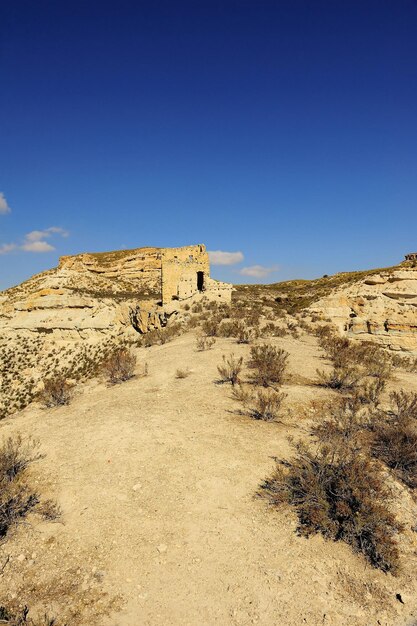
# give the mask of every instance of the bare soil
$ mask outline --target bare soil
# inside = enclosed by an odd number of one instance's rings
[[[309,406],[334,393],[313,386],[316,368],[326,367],[314,337],[304,336],[299,340],[284,338],[270,340],[290,352],[290,375],[284,389],[288,394],[281,423],[263,423],[238,414],[230,386],[215,384],[222,354],[248,355],[249,347],[221,338],[210,351],[196,352],[194,333],[187,333],[169,344],[138,349],[138,372],[147,361],[150,374],[110,388],[98,381],[79,387],[70,406],[46,410],[34,405],[0,423],[0,438],[19,431],[39,439],[44,456],[32,468],[41,495],[57,499],[64,512],[59,523],[42,522],[35,518],[17,528],[0,548],[0,601],[29,602],[43,592],[43,606],[69,624],[115,626],[279,625],[386,626],[410,626],[417,615],[416,533],[411,530],[412,520],[417,523],[413,501],[405,494],[406,510],[400,511],[408,526],[401,544],[403,569],[397,578],[374,570],[345,544],[325,541],[320,535],[304,539],[296,534],[297,521],[290,509],[273,510],[256,493],[261,482],[272,472],[275,457],[284,458],[292,454],[288,437],[308,437]],[[398,373],[394,386],[417,390],[416,375]],[[179,380],[175,375],[178,368],[192,370],[189,376]]]

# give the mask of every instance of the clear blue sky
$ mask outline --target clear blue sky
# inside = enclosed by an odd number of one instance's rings
[[[210,250],[243,253],[230,258],[220,255],[220,262],[242,259],[238,264],[212,266],[213,277],[236,282],[273,282],[293,277],[312,277],[337,271],[390,265],[417,248],[417,2],[413,0],[98,0],[1,0],[0,5],[0,277],[0,289],[57,264],[58,255],[142,246],[175,246],[204,242]]]

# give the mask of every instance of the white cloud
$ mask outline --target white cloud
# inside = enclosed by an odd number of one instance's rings
[[[4,193],[0,192],[0,214],[6,214],[11,212],[11,209],[4,195]]]
[[[60,227],[53,226],[43,230],[35,230],[26,234],[24,238],[23,243],[19,244],[15,243],[5,244],[0,244],[0,254],[7,254],[15,250],[34,253],[47,253],[55,250],[55,247],[45,240],[55,235],[59,235],[62,237],[66,237],[70,234],[66,230]]]
[[[241,275],[246,276],[258,278],[263,278],[269,274],[275,272],[279,270],[279,266],[275,265],[270,267],[266,267],[261,265],[254,265],[252,266],[245,267],[238,271]]]
[[[26,252],[44,253],[56,250],[52,245],[45,241],[37,240],[39,241],[28,241],[24,243],[20,246],[20,249]]]
[[[9,253],[15,249],[17,248],[16,244],[12,243],[8,244],[0,244],[0,255],[8,254]]]
[[[69,233],[65,229],[58,227],[50,227],[44,230],[36,230],[32,231],[25,236],[26,241],[31,242],[37,242],[45,239],[52,236],[54,234],[58,234],[63,237],[67,237]]]
[[[218,250],[216,251],[210,251],[208,252],[211,264],[214,265],[221,265],[225,266],[238,264],[243,261],[244,257],[243,253],[239,251],[237,252],[230,252]]]

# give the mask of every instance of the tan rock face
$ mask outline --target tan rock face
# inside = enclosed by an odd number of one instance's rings
[[[404,350],[417,352],[417,269],[410,267],[399,267],[366,278],[348,287],[340,289],[311,306],[310,310],[332,321],[341,332],[353,338],[371,340],[395,350]]]
[[[204,245],[170,249],[148,248],[61,257],[58,267],[33,277],[20,285],[0,294],[0,331],[4,333],[18,331],[53,333],[55,338],[78,339],[106,333],[118,334],[122,332],[143,332],[164,326],[175,311],[179,301],[200,295],[227,301],[231,298],[231,286],[211,279],[208,255]]]

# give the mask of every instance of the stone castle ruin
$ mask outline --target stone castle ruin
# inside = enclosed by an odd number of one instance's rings
[[[141,248],[100,253],[88,253],[61,257],[58,267],[33,277],[23,283],[0,294],[0,332],[42,333],[56,339],[73,339],[98,337],[107,333],[136,332],[143,333],[164,326],[179,315],[183,307],[182,302],[206,298],[220,302],[231,302],[232,285],[214,280],[210,276],[209,256],[203,244],[176,248]]]
[[[72,256],[61,257],[59,268],[80,272],[107,279],[121,286],[127,286],[134,296],[135,290],[140,298],[149,297],[160,301],[163,306],[175,301],[185,300],[203,294],[208,298],[230,302],[232,289],[232,285],[214,280],[210,278],[210,268],[209,257],[204,244],[174,248],[142,248],[104,253],[88,253]]]
[[[406,255],[405,256],[405,260],[408,261],[417,261],[417,252],[413,253],[410,253]]]

